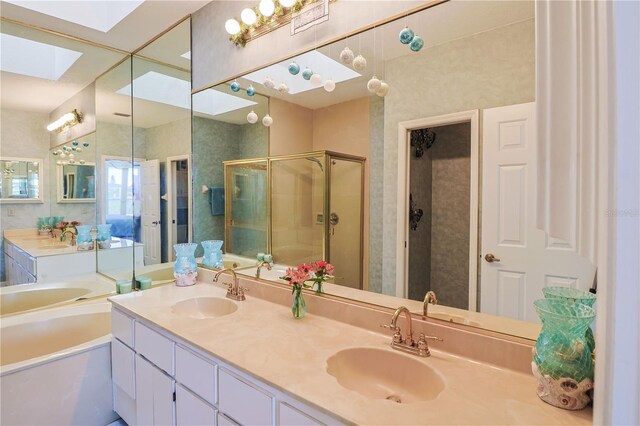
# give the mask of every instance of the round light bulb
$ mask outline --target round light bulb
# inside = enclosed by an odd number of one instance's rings
[[[335,82],[333,80],[329,79],[324,82],[324,89],[328,92],[333,92],[336,86]]]
[[[252,25],[256,22],[257,18],[256,14],[253,10],[249,8],[246,8],[242,10],[241,15],[241,21],[247,25]]]
[[[266,78],[263,83],[264,86],[269,89],[273,89],[275,86],[275,82],[270,77],[266,77]]]
[[[317,86],[321,85],[322,81],[322,79],[321,75],[317,73],[313,73],[310,79],[310,80],[313,85]]]
[[[271,126],[273,124],[273,120],[271,116],[268,114],[264,116],[262,120],[262,124],[267,127]]]
[[[247,121],[252,124],[256,123],[258,119],[258,115],[252,110],[247,116]]]
[[[75,150],[78,152],[82,152],[82,148],[80,147],[79,147]]]
[[[275,5],[273,1],[274,0],[261,0],[259,4],[259,10],[261,14],[265,17],[269,17],[274,14],[275,9]]]
[[[84,165],[86,161],[84,160],[79,160],[79,163],[82,165]]]
[[[66,153],[62,152],[60,155],[60,158],[65,158],[66,157]]]
[[[288,8],[294,5],[296,1],[297,0],[279,0],[279,2],[281,5],[282,6]]]
[[[380,89],[381,85],[381,81],[374,75],[368,82],[367,85],[368,92],[375,93]]]
[[[225,28],[227,32],[231,35],[234,35],[240,32],[241,28],[239,22],[235,19],[228,19],[225,23]]]

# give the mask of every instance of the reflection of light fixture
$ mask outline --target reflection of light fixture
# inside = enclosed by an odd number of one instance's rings
[[[252,25],[256,22],[257,18],[257,17],[256,13],[250,8],[246,8],[242,10],[241,15],[241,19],[244,24],[248,25]]]
[[[47,128],[48,131],[55,131],[59,133],[77,124],[82,122],[83,114],[74,109],[74,110],[70,112],[65,114],[61,117],[48,125]]]
[[[225,24],[225,28],[228,33],[232,35],[238,34],[239,33],[241,28],[239,22],[235,19],[228,19]]]
[[[257,5],[252,8],[244,8],[240,14],[240,19],[236,18],[228,19],[225,23],[225,29],[232,36],[228,39],[235,44],[244,47],[247,42],[277,29],[290,23],[293,14],[298,12],[308,5],[316,3],[319,0],[277,0],[259,0]],[[333,2],[337,0],[327,0]]]
[[[270,17],[274,13],[275,9],[275,5],[273,1],[274,0],[261,0],[259,4],[259,10],[262,15],[266,17]]]

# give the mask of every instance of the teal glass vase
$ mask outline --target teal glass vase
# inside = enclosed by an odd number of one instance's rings
[[[596,300],[596,295],[587,291],[565,287],[547,287],[542,289],[545,299],[559,299],[564,300],[569,303],[578,304],[584,304],[592,308]],[[595,349],[595,341],[591,327],[588,327],[585,334],[586,343],[589,351],[593,353]]]
[[[77,232],[77,236],[76,241],[78,251],[86,251],[93,250],[94,246],[94,243],[90,232],[93,226],[90,225],[76,225]]]
[[[98,231],[97,238],[98,247],[101,249],[105,249],[110,248],[111,244],[111,230],[112,224],[101,224],[96,226]]]
[[[595,311],[588,305],[577,303],[573,303],[563,299],[540,299],[533,303],[542,323],[542,329],[535,346],[532,367],[533,374],[538,379],[537,394],[542,400],[554,406],[571,410],[583,409],[591,400],[588,392],[593,388],[594,366],[591,352],[588,346],[586,338],[586,331],[595,317]]]
[[[202,264],[208,266],[219,268],[223,268],[224,266],[221,247],[222,249],[223,241],[221,240],[208,240],[206,241],[202,241],[201,244],[204,250],[204,256],[202,260]]]
[[[291,308],[292,312],[294,318],[299,319],[304,318],[307,310],[305,301],[302,294],[302,288],[298,289],[293,289],[293,296]]]
[[[176,258],[174,265],[174,276],[176,279],[176,286],[187,286],[194,285],[196,282],[198,273],[197,270],[197,263],[195,257],[195,251],[197,247],[197,243],[185,243],[181,244],[175,244],[174,247]]]

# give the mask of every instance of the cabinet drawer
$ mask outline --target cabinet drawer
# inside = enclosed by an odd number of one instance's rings
[[[131,398],[135,399],[135,371],[134,367],[135,361],[135,354],[132,349],[129,348],[118,340],[114,338],[111,343],[112,364],[112,378],[114,385],[118,386],[121,390]]]
[[[180,346],[176,346],[176,381],[181,383],[210,404],[216,404],[217,401],[215,392],[216,388],[216,366],[215,364]]]
[[[249,383],[242,380],[223,369],[219,369],[219,410],[241,424],[248,425],[268,425],[272,424],[272,415],[273,397],[262,390]]]
[[[177,425],[185,425],[194,426],[207,425],[214,426],[217,410],[195,395],[178,383],[176,386],[176,405]]]
[[[174,349],[175,343],[152,329],[137,321],[134,323],[135,333],[135,351],[140,354],[159,368],[163,370],[173,377],[174,373]]]
[[[276,423],[280,426],[319,426],[324,424],[293,407],[285,403],[281,402],[279,404],[279,421]]]
[[[126,345],[132,348],[134,347],[134,320],[117,309],[112,309],[111,317],[112,329],[112,336],[118,339]]]

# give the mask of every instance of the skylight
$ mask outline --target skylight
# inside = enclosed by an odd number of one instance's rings
[[[110,30],[143,3],[145,0],[123,0],[115,1],[103,0],[81,1],[45,1],[23,0],[3,0],[9,3],[70,22],[86,27],[103,32],[107,32]]]
[[[283,82],[287,84],[289,88],[289,93],[294,94],[311,90],[316,89],[320,86],[315,86],[309,81],[303,79],[301,75],[302,71],[307,67],[316,73],[318,73],[325,79],[331,78],[336,83],[345,81],[362,76],[359,73],[344,65],[317,51],[311,51],[295,57],[288,61],[281,62],[243,76],[243,78],[247,79],[256,83],[262,84],[267,77],[271,77],[275,81],[277,85]],[[293,75],[288,72],[288,64],[295,61],[301,68],[299,75]]]
[[[190,110],[191,87],[190,82],[153,71],[150,71],[134,79],[133,97],[160,103]],[[255,102],[210,89],[204,92],[207,96],[199,95],[198,104],[194,111],[214,116],[258,104]],[[129,96],[131,92],[130,84],[115,92]]]
[[[47,44],[7,34],[0,33],[0,48],[2,52],[0,56],[0,69],[4,71],[39,78],[50,80],[58,80],[80,57],[83,53],[56,46]]]

